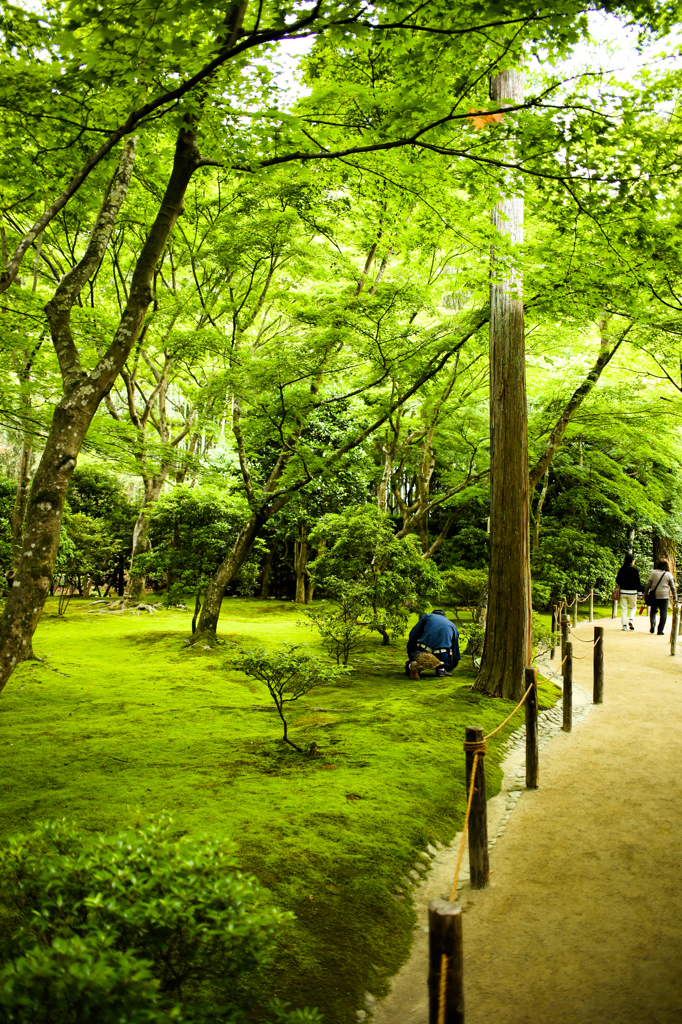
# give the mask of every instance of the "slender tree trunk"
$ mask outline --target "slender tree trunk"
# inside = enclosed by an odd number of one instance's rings
[[[380,481],[377,494],[377,502],[379,511],[386,512],[387,508],[387,496],[390,485],[392,470],[392,451],[384,448],[384,462],[381,481]]]
[[[306,524],[301,524],[300,528],[299,539],[295,544],[294,555],[294,567],[296,578],[295,603],[300,604],[306,603],[306,572],[308,557],[307,534],[307,528]]]
[[[271,549],[269,549],[266,555],[263,565],[261,585],[261,592],[260,596],[265,599],[269,597],[269,590],[273,564],[273,553]]]
[[[23,543],[24,525],[28,503],[30,487],[30,468],[32,457],[32,446],[23,438],[18,462],[17,487],[14,507],[10,517],[10,522],[12,553],[12,568],[16,571],[20,559]]]
[[[241,531],[230,553],[214,574],[207,587],[203,605],[197,627],[195,638],[215,638],[225,588],[237,574],[251,551],[261,529],[270,516],[270,512],[266,509],[252,515]]]
[[[126,600],[137,602],[142,598],[144,587],[144,573],[136,573],[135,568],[135,558],[149,550],[148,532],[149,528],[149,512],[152,505],[158,500],[167,476],[167,471],[145,482],[145,495],[143,505],[136,520],[133,532],[131,558],[129,568],[128,582],[125,593]]]
[[[548,489],[549,467],[545,472],[542,489],[536,507],[533,522],[533,550],[537,550],[539,547],[540,525],[542,516],[542,512]]]
[[[490,354],[491,550],[487,622],[484,650],[476,687],[480,691],[516,700],[523,694],[524,670],[531,663],[532,613],[530,582],[529,491],[523,300],[521,296],[522,278],[506,258],[493,250],[490,295]],[[493,224],[514,246],[523,242],[523,198],[513,197],[503,201],[492,214]],[[507,71],[492,80],[491,98],[516,104],[523,102],[523,72]]]

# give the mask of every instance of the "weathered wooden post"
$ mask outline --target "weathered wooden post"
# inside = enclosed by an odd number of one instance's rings
[[[565,656],[566,646],[568,642],[569,630],[569,621],[568,616],[564,614],[561,619],[561,657],[562,663]]]
[[[612,611],[611,618],[614,619],[617,617],[617,606],[618,602],[616,600],[612,600]]]
[[[432,900],[429,905],[429,963],[428,982],[429,1004],[429,1024],[438,1024],[441,990],[444,998],[444,1024],[464,1024],[462,911],[460,905],[444,900]],[[447,958],[445,966],[445,986],[442,986],[443,957]]]
[[[475,777],[473,781],[474,789],[469,820],[469,844],[470,882],[473,889],[488,887],[489,879],[488,839],[487,824],[487,805],[484,752],[479,752]],[[483,745],[484,733],[483,728],[467,727],[465,733],[466,775],[467,795],[472,784],[471,777],[476,747]]]
[[[590,589],[589,608],[589,620],[591,624],[594,620],[594,589]]]
[[[672,611],[672,620],[670,640],[671,655],[676,657],[677,649],[677,643],[679,631],[680,607],[677,601],[674,601]]]
[[[573,622],[573,626],[576,627],[578,623],[578,593],[576,593],[574,599],[572,620]]]
[[[593,685],[593,703],[598,704],[603,703],[604,680],[604,655],[603,651],[604,637],[604,631],[603,627],[594,626],[594,637],[595,643],[593,651],[593,672],[594,676]]]
[[[538,731],[537,675],[534,668],[525,668],[525,688],[531,687],[525,702],[526,732],[526,788],[538,789],[539,776]]]
[[[572,642],[567,643],[566,660],[563,673],[563,722],[562,729],[566,732],[571,732],[572,726],[572,695],[573,673],[573,665]]]
[[[558,619],[558,610],[556,605],[552,605],[551,628],[552,637],[550,652],[550,660],[554,660],[556,649],[554,635],[558,630],[559,626]]]

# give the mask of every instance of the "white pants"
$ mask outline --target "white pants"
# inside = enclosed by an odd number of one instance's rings
[[[626,627],[628,618],[633,622],[636,613],[637,601],[637,593],[621,593],[620,601],[621,609],[621,617],[622,625]]]

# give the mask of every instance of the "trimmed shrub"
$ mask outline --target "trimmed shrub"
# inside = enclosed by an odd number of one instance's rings
[[[231,844],[216,838],[176,838],[169,818],[109,837],[80,833],[63,821],[44,824],[34,834],[10,839],[0,851],[0,1024],[171,1024],[212,1024],[241,1021],[245,1010],[258,1003],[263,987],[261,971],[274,957],[276,932],[292,915],[268,906],[256,880],[237,869]],[[281,1007],[273,1008],[272,1019],[285,1020],[289,1014]],[[299,1020],[317,1020],[315,1012],[299,1011]]]

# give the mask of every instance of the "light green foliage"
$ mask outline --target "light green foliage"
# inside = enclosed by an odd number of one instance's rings
[[[4,787],[0,804],[0,835],[32,831],[36,821],[66,817],[88,833],[116,834],[137,820],[168,812],[181,833],[193,838],[207,832],[234,840],[238,862],[272,892],[272,903],[296,915],[263,982],[263,1000],[274,994],[296,1006],[319,1006],[326,1024],[350,1024],[368,989],[380,996],[409,950],[414,928],[413,910],[400,881],[428,842],[450,842],[462,825],[465,801],[463,741],[465,726],[474,722],[489,732],[505,718],[512,706],[471,692],[473,672],[463,663],[451,680],[424,679],[418,686],[405,678],[402,653],[378,646],[354,665],[352,687],[340,681],[291,706],[291,731],[304,747],[316,742],[320,756],[307,760],[279,741],[274,703],[262,682],[223,668],[225,650],[185,647],[191,614],[172,610],[149,617],[84,615],[86,604],[75,598],[64,620],[55,619],[56,600],[49,601],[33,643],[37,654],[48,661],[21,664],[0,699],[0,774]],[[263,646],[271,650],[296,640],[300,610],[276,601],[226,599],[223,603],[224,636],[243,647]],[[489,741],[486,771],[490,796],[500,788],[500,753],[513,724]],[[542,684],[539,697],[543,707],[556,700],[557,688]]]
[[[169,820],[164,820],[108,837],[83,833],[62,821],[44,825],[31,835],[14,838],[0,850],[0,889],[6,924],[0,944],[0,1021],[47,1021],[70,1024],[96,1020],[97,999],[106,1000],[106,1022],[121,1020],[165,1022],[177,1019],[196,1024],[241,1019],[241,1010],[251,1007],[261,982],[257,973],[273,959],[276,930],[292,916],[266,905],[255,879],[238,871],[232,846],[212,837],[180,837]]]
[[[356,621],[379,632],[387,644],[390,636],[403,635],[410,613],[425,611],[428,600],[439,593],[441,585],[437,567],[429,560],[424,560],[414,535],[399,540],[395,537],[391,520],[372,504],[351,508],[343,514],[330,514],[322,517],[311,534],[313,542],[325,541],[326,545],[310,568],[311,576],[317,585],[328,589],[339,604],[339,617],[347,618],[351,599],[357,607]],[[344,592],[338,581],[353,585],[352,597],[349,587]]]
[[[476,621],[462,623],[458,628],[460,640],[460,649],[465,653],[471,656],[473,664],[477,669],[483,652],[485,637],[485,629]]]
[[[552,596],[552,586],[549,582],[545,582],[532,578],[531,582],[532,604],[534,609],[544,610],[550,605]]]
[[[489,550],[490,538],[486,530],[476,526],[466,526],[456,534],[446,548],[447,555],[443,560],[446,565],[450,560],[461,566],[466,566],[476,571],[487,570],[489,562]]]
[[[610,549],[599,544],[593,536],[567,526],[554,532],[547,532],[541,539],[540,547],[533,553],[532,570],[534,578],[551,589],[551,600],[562,597],[572,600],[577,591],[582,598],[591,588],[603,595],[612,588],[621,560]]]
[[[206,485],[192,488],[177,487],[164,493],[149,512],[151,551],[140,556],[136,563],[145,575],[158,580],[168,579],[170,585],[167,596],[168,603],[174,603],[188,590],[195,591],[204,587],[207,581],[230,547],[249,513],[248,506],[242,498]],[[243,586],[250,587],[254,572],[258,566],[253,562],[243,566]]]
[[[457,567],[443,572],[441,576],[443,583],[443,600],[445,604],[456,609],[463,608],[470,610],[473,619],[476,609],[484,602],[488,581],[488,570]]]
[[[232,668],[265,683],[276,707],[284,728],[283,740],[300,752],[301,748],[289,739],[287,723],[284,713],[284,705],[296,701],[316,687],[337,682],[343,673],[322,660],[318,654],[299,644],[282,644],[278,650],[271,652],[264,648],[240,649],[228,663]]]
[[[533,611],[532,620],[532,640],[534,653],[534,657],[544,657],[560,637],[560,633],[552,633],[551,624],[546,623],[544,619],[537,612]]]
[[[120,480],[113,472],[91,462],[86,455],[75,469],[70,481],[67,496],[69,510],[73,513],[80,513],[100,521],[109,538],[118,540],[121,550],[129,552],[134,524],[138,509],[127,498]]]
[[[90,575],[98,582],[114,568],[120,549],[118,540],[110,534],[106,527],[101,521],[83,513],[72,513],[66,508],[62,521],[60,541],[56,570],[65,585],[75,579]]]

